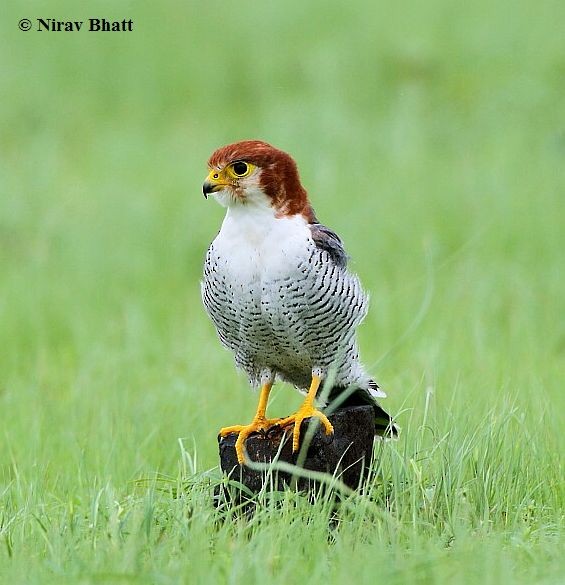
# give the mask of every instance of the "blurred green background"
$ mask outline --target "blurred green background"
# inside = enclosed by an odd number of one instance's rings
[[[490,412],[509,404],[522,418],[524,428],[545,430],[543,450],[562,449],[564,359],[565,3],[556,1],[320,2],[91,2],[82,6],[70,1],[18,2],[4,6],[0,40],[0,491],[16,480],[33,485],[38,501],[47,502],[110,480],[115,485],[155,472],[177,473],[179,436],[194,444],[203,468],[215,466],[217,428],[250,419],[256,399],[220,344],[199,300],[202,259],[222,220],[223,209],[200,195],[208,156],[218,146],[244,138],[261,138],[293,154],[320,220],[342,235],[356,271],[371,294],[371,311],[360,332],[362,356],[388,394],[386,408],[398,414],[401,427],[422,408],[428,391],[438,426],[472,429]],[[90,17],[135,21],[132,33],[21,32],[16,23],[23,17],[85,20]],[[300,400],[289,387],[274,394],[273,413],[287,414]]]

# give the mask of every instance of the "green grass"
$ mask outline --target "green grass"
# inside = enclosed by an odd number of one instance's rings
[[[250,583],[563,583],[564,419],[565,330],[564,221],[565,153],[565,10],[562,2],[495,2],[359,3],[347,7],[339,2],[219,3],[144,2],[117,7],[97,0],[87,9],[65,0],[41,8],[23,1],[6,8],[0,28],[0,581],[7,583]],[[342,234],[354,267],[372,296],[371,311],[359,334],[364,359],[389,395],[385,404],[404,428],[399,442],[380,446],[365,493],[347,498],[335,517],[331,502],[322,498],[312,505],[290,492],[278,503],[264,495],[253,518],[244,519],[233,508],[214,509],[209,493],[218,480],[216,429],[250,419],[256,398],[221,347],[200,303],[199,282],[203,256],[221,221],[223,210],[200,195],[207,157],[218,145],[250,136],[265,139],[295,155],[319,218]],[[134,18],[134,33],[109,35],[20,32],[16,25],[20,18]],[[272,414],[289,414],[300,399],[289,387],[274,392]]]

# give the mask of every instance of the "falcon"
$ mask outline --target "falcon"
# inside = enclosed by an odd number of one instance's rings
[[[221,343],[234,353],[236,365],[248,375],[251,385],[261,390],[257,410],[251,424],[225,427],[220,430],[221,436],[237,432],[236,451],[240,465],[246,462],[245,440],[253,433],[267,431],[271,426],[293,427],[293,452],[299,449],[301,424],[304,419],[318,417],[327,435],[333,434],[333,426],[320,408],[337,399],[342,406],[371,404],[375,410],[376,432],[382,436],[395,436],[397,430],[390,416],[378,405],[376,398],[386,396],[360,363],[355,330],[367,313],[368,299],[357,277],[347,269],[348,258],[338,234],[318,221],[300,179],[296,163],[290,155],[262,141],[248,140],[221,147],[212,154],[208,162],[209,173],[203,185],[203,193],[206,198],[210,195],[227,210],[220,231],[208,249],[205,260],[202,287],[203,303],[217,331]],[[296,413],[283,419],[269,419],[266,415],[269,394],[276,379],[290,383],[306,395],[303,403]],[[324,404],[316,401],[324,379],[332,384]]]

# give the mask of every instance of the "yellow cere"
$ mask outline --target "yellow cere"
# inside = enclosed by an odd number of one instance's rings
[[[224,171],[224,170],[211,169],[206,179],[208,181],[215,183],[223,182],[225,180]]]

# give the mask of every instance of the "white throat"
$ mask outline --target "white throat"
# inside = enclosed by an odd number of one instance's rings
[[[233,268],[244,273],[257,273],[270,266],[269,270],[283,268],[291,259],[303,256],[308,248],[311,236],[307,221],[302,215],[278,217],[267,199],[265,205],[258,202],[241,203],[228,206],[226,214],[219,233],[214,242],[214,246],[222,256],[228,260]]]

